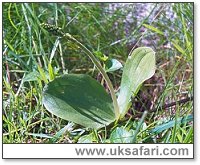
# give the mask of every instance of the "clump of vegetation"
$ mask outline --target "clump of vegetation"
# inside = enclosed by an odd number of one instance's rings
[[[119,119],[124,117],[127,112],[129,108],[130,100],[132,95],[135,94],[142,82],[151,77],[155,72],[155,55],[154,51],[150,48],[146,47],[141,47],[134,50],[128,58],[125,65],[123,70],[122,79],[120,87],[120,92],[117,100],[112,84],[106,72],[100,63],[92,52],[86,48],[83,44],[76,40],[73,36],[68,33],[62,32],[61,28],[56,27],[52,25],[46,24],[41,24],[44,28],[53,33],[59,36],[76,43],[89,57],[100,72],[105,80],[109,89],[112,99],[113,104],[111,104],[111,100],[102,86],[94,80],[87,75],[79,74],[67,74],[59,78],[48,84],[45,88],[43,99],[43,103],[48,110],[54,114],[64,119],[78,123],[89,128],[99,128],[104,127],[114,121],[118,121]],[[112,71],[118,69],[115,63],[110,65],[107,70],[108,72],[112,67]],[[53,72],[49,75],[52,75],[50,79],[54,79]],[[130,78],[129,75],[133,75]]]
[[[121,143],[193,143],[193,32],[193,3],[161,4],[157,3],[143,4],[136,3],[130,4],[84,3],[3,3],[3,39],[4,43],[3,50],[3,143]],[[62,27],[58,28],[43,23],[44,27],[55,35],[52,35],[41,27],[42,21]]]

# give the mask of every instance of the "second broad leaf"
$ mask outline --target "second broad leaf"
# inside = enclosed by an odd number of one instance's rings
[[[136,91],[140,84],[141,84],[146,80],[153,76],[155,72],[155,53],[151,48],[147,47],[140,47],[136,49],[130,54],[132,55],[128,57],[123,70],[122,79],[120,87],[120,92],[118,98],[118,102],[120,109],[120,116],[121,118],[125,115],[128,110],[131,97]]]

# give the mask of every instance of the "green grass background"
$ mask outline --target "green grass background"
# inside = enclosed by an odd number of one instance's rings
[[[188,101],[183,104],[179,104],[168,108],[162,108],[166,104],[180,100],[184,98],[192,98],[193,92],[193,3],[156,3],[146,4],[138,3],[122,4],[115,6],[117,4],[101,3],[3,3],[3,83],[3,143],[78,143],[76,142],[115,143],[119,142],[126,143],[134,142],[137,143],[193,143],[193,124],[192,120],[193,108],[193,101]],[[144,83],[138,95],[133,100],[133,104],[124,120],[118,123],[117,128],[105,128],[97,131],[87,129],[75,124],[61,119],[49,113],[42,104],[42,91],[45,84],[49,82],[50,72],[57,76],[66,73],[83,73],[88,74],[95,78],[98,78],[98,73],[93,64],[77,46],[70,42],[63,41],[43,30],[40,26],[41,22],[45,22],[59,26],[82,42],[87,48],[94,52],[97,51],[102,53],[109,57],[118,59],[123,65],[132,47],[137,46],[150,46],[156,51],[156,74],[149,80]],[[121,70],[109,75],[116,90],[118,89],[120,83],[122,71]],[[140,119],[143,113],[144,109],[149,111],[148,115],[141,123]],[[149,5],[148,10],[145,12],[145,5]],[[148,106],[148,100],[150,100],[152,106]],[[146,27],[144,24],[151,25]],[[130,18],[126,18],[128,14]]]

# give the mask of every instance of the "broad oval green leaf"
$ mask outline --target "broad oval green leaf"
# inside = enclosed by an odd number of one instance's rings
[[[28,73],[23,79],[24,82],[37,81],[40,76],[40,75],[37,71],[33,71],[33,72]]]
[[[122,127],[118,127],[111,133],[110,138],[110,142],[113,143],[131,143],[133,138],[134,132],[133,130],[128,131],[124,128]]]
[[[106,66],[106,72],[113,72],[123,67],[122,65],[118,60],[114,59],[109,59],[105,62]]]
[[[120,92],[118,98],[118,102],[120,110],[120,116],[122,119],[128,110],[131,97],[137,91],[139,91],[137,89],[143,82],[151,77],[152,77],[155,72],[155,53],[151,48],[147,47],[139,47],[132,52],[131,56],[128,57],[123,70],[122,79],[120,87]]]
[[[79,74],[67,74],[55,79],[44,87],[43,98],[43,103],[47,110],[57,116],[66,120],[74,122],[88,128],[95,128],[97,129],[108,125],[115,120],[113,105],[111,97],[107,94],[103,87],[94,79],[87,75]]]
[[[93,133],[86,135],[84,135],[79,138],[77,143],[91,143],[95,142],[95,138]]]

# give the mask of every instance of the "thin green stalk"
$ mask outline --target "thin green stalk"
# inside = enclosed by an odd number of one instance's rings
[[[144,121],[144,120],[146,117],[148,113],[147,111],[144,111],[141,119],[140,120],[140,121],[134,133],[133,140],[132,138],[132,143],[135,143],[137,135]]]
[[[48,31],[53,33],[54,34],[71,41],[77,44],[89,57],[103,76],[107,84],[110,91],[113,102],[114,110],[116,121],[118,121],[120,114],[119,108],[116,96],[114,90],[114,89],[110,80],[108,76],[98,60],[96,59],[95,55],[80,42],[73,37],[73,36],[68,33],[66,33],[62,32],[61,28],[53,26],[54,25],[45,24],[41,24],[41,26],[48,30]]]

